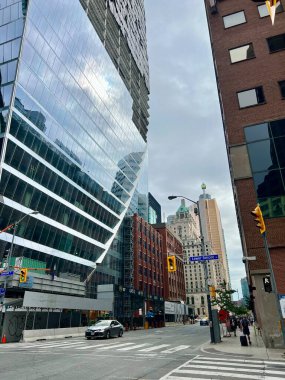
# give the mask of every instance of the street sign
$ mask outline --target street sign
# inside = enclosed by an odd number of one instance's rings
[[[5,295],[6,291],[4,288],[0,288],[0,296],[1,296]]]
[[[14,271],[10,271],[8,272],[2,272],[1,271],[0,276],[10,276],[14,274]]]
[[[219,256],[217,255],[206,255],[204,256],[194,256],[190,257],[190,261],[192,262],[201,261],[214,260],[218,260],[219,258]]]

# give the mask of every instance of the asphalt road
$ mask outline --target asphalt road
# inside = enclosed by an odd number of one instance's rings
[[[82,338],[72,338],[60,340],[30,343],[15,343],[0,345],[0,374],[1,380],[27,379],[32,380],[38,379],[83,380],[87,379],[122,380],[157,380],[181,365],[197,356],[202,345],[210,340],[209,327],[196,325],[189,325],[146,330],[141,330],[125,332],[122,338],[114,338],[107,340],[86,340]]]

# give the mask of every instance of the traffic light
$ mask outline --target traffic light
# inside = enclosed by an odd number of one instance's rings
[[[28,269],[26,268],[22,268],[20,271],[19,282],[22,283],[27,282],[27,277]]]
[[[167,258],[167,262],[168,272],[175,272],[177,270],[176,265],[176,258],[173,254],[173,256],[168,256]]]
[[[210,297],[211,297],[215,298],[216,296],[216,291],[215,286],[210,286],[209,289],[210,293]]]
[[[252,215],[255,216],[255,220],[257,223],[257,225],[256,225],[259,229],[261,234],[262,234],[266,231],[266,227],[264,221],[261,209],[260,208],[259,204],[257,204],[256,208],[252,211],[251,212]]]
[[[263,277],[263,281],[264,287],[265,292],[270,292],[268,293],[272,292],[272,288],[270,276],[265,276],[267,277]]]

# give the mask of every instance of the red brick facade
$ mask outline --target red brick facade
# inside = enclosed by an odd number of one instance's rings
[[[162,238],[160,234],[149,224],[143,219],[136,214],[133,217],[133,238],[134,260],[134,290],[143,291],[145,295],[159,298],[164,297],[164,292],[163,288],[164,284],[164,270],[163,268],[164,264],[162,251],[163,247]]]
[[[184,273],[183,260],[183,251],[182,244],[167,228],[165,223],[153,225],[156,230],[161,234],[162,238],[162,244],[164,276],[164,289],[165,299],[169,301],[186,301],[186,294]],[[176,255],[176,264],[177,268],[176,272],[169,273],[167,267],[167,257],[172,255]]]
[[[208,0],[205,0],[219,91],[222,107],[226,142],[230,158],[231,148],[240,145],[245,144],[244,127],[264,122],[285,118],[285,100],[281,96],[278,81],[285,80],[285,49],[270,54],[266,38],[285,33],[285,12],[276,14],[275,23],[273,27],[269,17],[260,18],[257,7],[263,3],[253,3],[249,0],[231,0],[217,1],[217,13],[211,13],[209,9]],[[252,273],[266,273],[268,269],[263,242],[250,211],[254,209],[257,201],[257,197],[252,178],[250,175],[243,178],[234,178],[232,170],[232,177],[238,216],[245,256],[256,256],[258,260],[249,262],[249,268]],[[278,292],[285,295],[285,218],[278,218],[266,219],[267,235]],[[262,85],[266,103],[241,109],[238,103],[237,92],[258,87]],[[229,50],[249,43],[253,43],[255,58],[231,64]],[[225,29],[222,17],[240,11],[245,11],[246,23]],[[285,10],[285,0],[281,1]],[[231,170],[233,165],[229,158]]]

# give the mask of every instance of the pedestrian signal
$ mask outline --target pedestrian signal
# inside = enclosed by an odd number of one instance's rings
[[[27,282],[27,277],[28,269],[26,268],[22,268],[20,271],[19,282],[22,283]]]
[[[256,225],[259,229],[261,234],[262,234],[266,231],[266,227],[264,221],[261,209],[258,203],[256,207],[251,213],[254,217],[255,215],[255,220],[257,223]]]
[[[168,256],[167,258],[167,262],[168,272],[175,272],[177,270],[176,265],[176,258],[173,254],[173,256]]]
[[[272,288],[270,276],[265,276],[267,277],[263,277],[263,281],[264,287],[265,292],[270,292],[268,293],[272,292]]]

